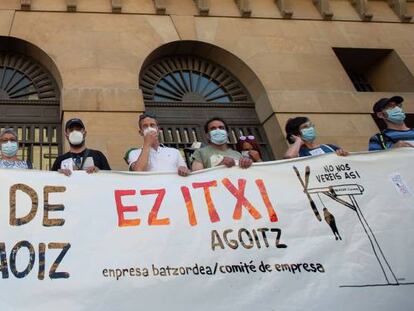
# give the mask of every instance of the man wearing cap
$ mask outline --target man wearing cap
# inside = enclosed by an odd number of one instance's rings
[[[414,147],[414,129],[407,127],[404,121],[406,116],[402,108],[403,97],[398,96],[394,96],[390,98],[383,98],[376,102],[373,107],[373,110],[377,117],[385,121],[386,127],[384,130],[371,137],[369,141],[369,151],[378,150],[383,150],[391,148],[406,147]]]
[[[155,114],[149,113],[143,113],[139,118],[138,127],[139,125],[139,134],[145,139],[142,147],[137,149],[137,148],[130,149],[125,155],[124,159],[128,163],[130,171],[176,171],[181,176],[187,176],[190,172],[183,158],[178,150],[174,148],[166,147],[159,143],[158,136],[159,129],[158,128],[158,122]]]
[[[71,149],[66,153],[57,157],[51,169],[53,171],[58,171],[68,176],[70,176],[73,170],[84,170],[88,173],[93,173],[98,171],[99,169],[104,170],[111,170],[111,169],[106,158],[102,152],[95,150],[86,148],[85,141],[86,135],[87,133],[85,127],[81,119],[75,118],[66,121],[65,132],[65,136],[68,141]]]

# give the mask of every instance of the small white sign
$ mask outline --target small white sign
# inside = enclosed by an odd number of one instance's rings
[[[309,153],[313,156],[325,154],[325,152],[321,149],[323,148],[315,148],[317,149],[309,150]]]

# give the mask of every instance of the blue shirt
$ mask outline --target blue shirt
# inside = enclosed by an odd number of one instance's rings
[[[378,150],[388,149],[392,147],[396,142],[401,141],[406,141],[410,142],[411,141],[414,145],[414,129],[405,130],[403,131],[390,129],[386,129],[379,133],[378,133],[370,138],[369,143],[369,151]]]
[[[299,151],[299,157],[310,156],[334,152],[339,149],[339,147],[335,145],[329,144],[321,144],[320,146],[316,148],[310,149],[305,146],[302,146]]]

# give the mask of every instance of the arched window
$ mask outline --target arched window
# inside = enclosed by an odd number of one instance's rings
[[[167,102],[171,101],[176,102],[221,103],[242,102],[248,102],[250,99],[246,91],[238,81],[225,69],[218,65],[203,59],[192,56],[180,56],[161,59],[146,69],[141,81],[141,87],[143,91],[145,100],[150,101]]]
[[[0,54],[0,125],[1,129],[8,127],[14,128],[18,134],[21,145],[19,157],[33,162],[35,168],[40,169],[49,169],[51,165],[58,153],[60,146],[61,129],[60,125],[59,104],[59,90],[52,76],[36,61],[24,55],[17,53],[2,51]]]
[[[187,162],[191,147],[194,142],[206,142],[203,126],[209,118],[217,116],[227,121],[230,128],[230,144],[234,146],[239,136],[246,135],[254,135],[259,142],[264,159],[268,160],[273,158],[266,136],[255,111],[255,105],[248,92],[235,76],[223,67],[209,60],[193,55],[180,55],[160,58],[154,61],[141,71],[140,82],[140,87],[143,93],[146,109],[156,114],[160,122],[160,139],[165,145],[175,147],[185,151]]]

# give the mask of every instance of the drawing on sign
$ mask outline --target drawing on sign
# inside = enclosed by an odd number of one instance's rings
[[[322,220],[317,206],[313,200],[312,195],[318,195],[318,198],[322,194],[355,212],[359,221],[361,224],[365,233],[368,238],[374,254],[379,264],[385,279],[385,283],[377,284],[353,285],[343,285],[339,287],[358,287],[383,286],[414,285],[414,282],[402,282],[397,278],[382,249],[366,218],[363,214],[357,201],[355,196],[363,195],[364,191],[363,185],[355,184],[347,184],[333,185],[322,187],[309,188],[310,166],[305,166],[305,175],[303,179],[297,167],[293,165],[293,168],[304,190],[304,192],[308,199],[313,212],[318,221]],[[336,240],[342,240],[337,228],[334,216],[330,213],[321,200],[320,201],[323,206],[324,217],[334,234]]]

